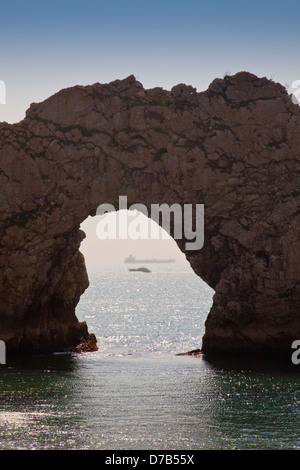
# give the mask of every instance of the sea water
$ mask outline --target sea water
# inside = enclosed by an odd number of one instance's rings
[[[176,355],[201,346],[205,320],[212,302],[213,291],[195,275],[187,265],[150,265],[151,273],[129,272],[126,265],[103,267],[89,273],[90,285],[77,307],[78,318],[87,322],[90,331],[97,335],[99,351],[93,353],[75,354],[58,354],[21,359],[0,367],[0,449],[95,449],[118,450],[145,449],[158,450],[207,449],[300,449],[300,406],[299,393],[300,383],[299,366],[288,364],[265,364],[260,361],[229,361],[221,358],[216,362],[211,362],[202,357]]]

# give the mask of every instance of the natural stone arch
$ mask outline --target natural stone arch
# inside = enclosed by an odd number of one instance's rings
[[[152,203],[205,204],[205,242],[201,251],[187,251],[186,256],[195,272],[215,291],[214,301],[206,323],[202,349],[206,354],[253,353],[290,353],[291,342],[300,335],[299,200],[299,168],[300,120],[299,107],[294,105],[282,86],[242,71],[234,76],[214,80],[206,92],[198,93],[191,86],[177,85],[170,92],[159,88],[145,90],[133,76],[104,85],[78,86],[60,91],[42,103],[31,105],[23,121],[12,125],[5,123],[0,124],[1,158],[1,216],[0,339],[6,341],[7,351],[17,354],[60,350],[75,346],[83,339],[88,340],[87,326],[79,323],[75,315],[75,308],[88,283],[84,260],[78,249],[84,236],[79,226],[103,201],[117,206],[119,195],[128,195],[128,204],[141,203],[149,208]],[[184,251],[185,240],[177,240],[179,247]]]

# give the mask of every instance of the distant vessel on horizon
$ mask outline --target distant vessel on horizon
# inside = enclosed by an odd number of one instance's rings
[[[155,258],[147,259],[136,259],[133,255],[129,255],[126,259],[125,257],[124,263],[137,263],[141,264],[150,263],[171,263],[175,262],[175,259],[163,259],[165,258],[159,259]]]

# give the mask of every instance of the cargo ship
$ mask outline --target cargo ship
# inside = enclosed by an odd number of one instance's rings
[[[134,255],[129,255],[126,259],[125,257],[124,263],[136,263],[140,264],[153,263],[174,263],[175,261],[175,259],[163,259],[165,258],[159,259],[155,258],[147,259],[138,259],[133,256]]]

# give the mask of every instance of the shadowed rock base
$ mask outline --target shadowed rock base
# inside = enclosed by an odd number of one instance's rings
[[[288,358],[290,359],[293,351],[291,347],[294,340],[300,337],[299,333],[293,331],[284,333],[277,330],[273,334],[268,337],[264,337],[259,333],[250,337],[248,336],[242,336],[239,332],[235,333],[231,333],[227,330],[218,328],[218,332],[207,330],[203,338],[202,353],[207,357],[245,357],[250,356],[260,358]]]
[[[52,330],[48,329],[46,332],[36,331],[32,328],[26,328],[25,333],[23,329],[19,337],[14,332],[14,339],[7,341],[7,357],[34,355],[37,354],[50,354],[56,352],[93,352],[98,350],[97,344],[97,340],[94,334],[88,333],[86,322],[79,322],[71,326],[64,322],[60,324],[62,325],[56,324],[56,328]]]

